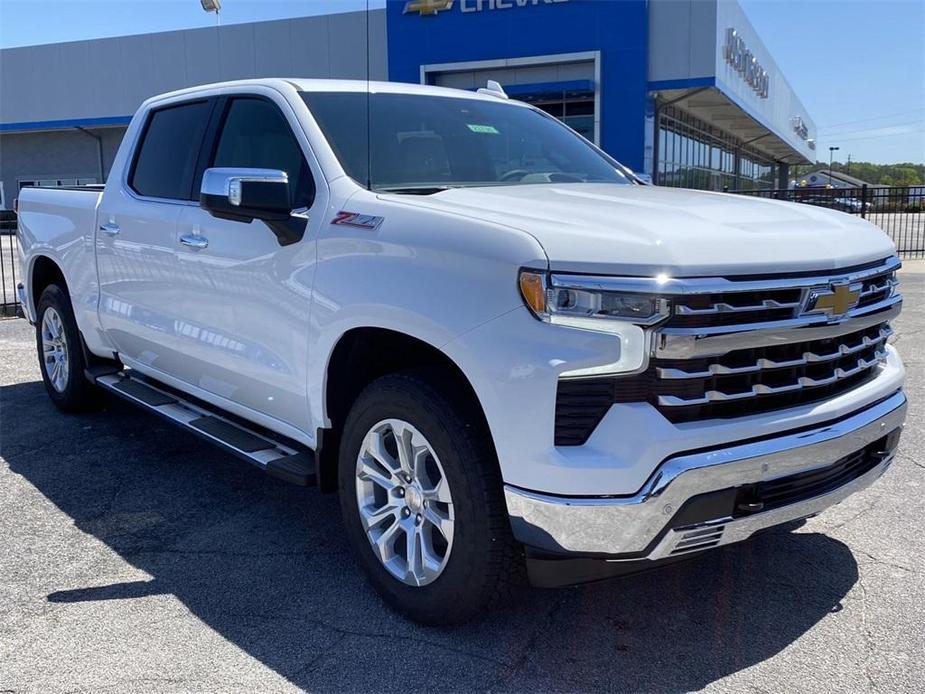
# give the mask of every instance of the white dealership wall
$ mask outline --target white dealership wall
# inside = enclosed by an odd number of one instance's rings
[[[0,51],[0,180],[4,184],[6,204],[10,206],[21,181],[99,177],[99,161],[101,153],[106,174],[130,116],[145,99],[162,92],[210,82],[257,77],[303,77],[365,79],[367,72],[367,18],[364,12],[347,13],[7,49]],[[387,59],[384,9],[369,13],[370,60],[369,69],[371,79],[387,79]]]

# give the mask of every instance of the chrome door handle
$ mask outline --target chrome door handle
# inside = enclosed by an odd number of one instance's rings
[[[183,235],[179,240],[182,245],[198,250],[204,249],[208,247],[208,240],[202,236],[190,235]]]
[[[111,222],[100,225],[99,230],[111,236],[114,236],[120,233],[121,230],[119,225]]]

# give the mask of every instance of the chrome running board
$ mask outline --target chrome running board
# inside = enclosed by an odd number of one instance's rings
[[[96,374],[88,371],[88,376],[100,387],[159,416],[247,461],[279,479],[302,486],[315,485],[316,477],[314,453],[293,443],[282,443],[282,438],[264,430],[257,431],[238,421],[233,421],[205,404],[193,402],[173,389],[124,371],[114,372]]]

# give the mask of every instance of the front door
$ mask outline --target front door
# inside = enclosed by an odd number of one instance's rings
[[[177,280],[180,348],[186,357],[180,375],[187,382],[247,410],[303,430],[308,421],[307,382],[309,313],[317,231],[327,194],[321,185],[316,193],[314,180],[322,180],[314,160],[310,160],[298,123],[285,101],[275,101],[268,96],[242,95],[221,100],[216,108],[217,138],[206,166],[275,169],[289,174],[291,207],[310,217],[303,241],[283,247],[266,223],[256,220],[249,223],[218,219],[198,207],[183,208],[178,221]]]

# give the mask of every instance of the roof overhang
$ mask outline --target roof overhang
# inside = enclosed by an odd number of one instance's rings
[[[670,88],[657,88],[659,83],[650,83],[650,93],[657,93],[661,105],[669,103],[686,111],[701,120],[736,137],[749,146],[776,161],[791,164],[814,163],[784,139],[782,135],[742,108],[728,95],[714,85],[696,85]]]
[[[0,134],[13,133],[29,133],[80,128],[96,128],[124,127],[130,123],[132,116],[117,116],[113,117],[81,118],[58,120],[0,123]]]

